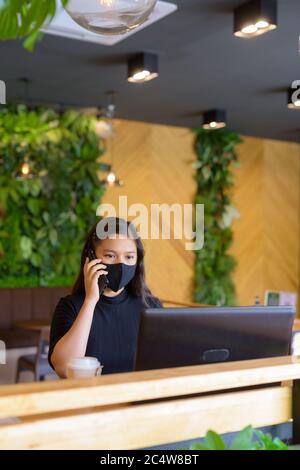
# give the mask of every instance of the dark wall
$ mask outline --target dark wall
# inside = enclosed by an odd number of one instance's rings
[[[28,330],[15,329],[14,325],[16,321],[21,321],[39,319],[49,319],[50,323],[56,305],[60,298],[69,294],[71,289],[67,287],[47,288],[42,287],[38,288],[20,288],[0,289],[0,339],[5,341],[7,348],[31,346],[36,342]]]

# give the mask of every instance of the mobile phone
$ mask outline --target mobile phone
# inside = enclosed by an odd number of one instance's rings
[[[109,282],[106,275],[102,274],[98,279],[99,290],[100,294],[101,295],[109,283]],[[87,255],[90,261],[97,258],[95,252],[94,253],[94,249],[91,248],[87,251]]]

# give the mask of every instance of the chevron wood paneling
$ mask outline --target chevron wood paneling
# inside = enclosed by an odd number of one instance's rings
[[[124,187],[108,188],[102,203],[112,203],[118,209],[118,197],[125,194],[128,198],[128,205],[139,203],[144,204],[151,215],[151,204],[184,204],[193,203],[196,189],[196,185],[193,179],[193,170],[191,164],[194,160],[192,135],[187,129],[125,121],[120,120],[115,123],[117,136],[114,148],[114,164],[117,174],[125,183]],[[148,284],[154,293],[161,298],[182,301],[190,301],[192,295],[194,253],[185,250],[185,240],[155,240],[145,239],[144,243],[146,252],[146,267]],[[109,161],[109,156],[107,155],[105,160]]]
[[[265,289],[299,291],[299,244],[300,226],[299,222],[300,206],[299,188],[300,172],[300,154],[299,145],[272,141],[265,141],[264,163],[265,169],[264,175],[265,195],[264,211],[266,221],[264,235],[264,251],[265,255],[264,278]]]
[[[240,212],[240,219],[233,223],[234,241],[231,252],[239,262],[234,277],[239,305],[252,305],[256,294],[262,299],[266,289],[299,291],[299,263],[300,163],[300,145],[247,137],[237,149],[242,167],[234,169],[235,183],[232,193],[233,202]],[[184,204],[193,203],[196,187],[193,170],[191,165],[195,158],[193,147],[193,134],[187,129],[130,121],[116,120],[116,137],[114,147],[114,166],[118,175],[126,184],[122,187],[108,189],[102,202],[114,204],[118,216],[118,197],[125,194],[128,198],[128,204],[143,203],[149,210],[151,204]],[[194,269],[194,254],[185,249],[185,241],[173,239],[169,240],[145,240],[147,280],[153,292],[161,298],[182,302],[192,300]],[[110,161],[110,156],[106,155],[103,161]]]
[[[240,219],[233,224],[234,236],[234,243],[231,250],[231,254],[237,259],[238,263],[234,276],[237,295],[240,304],[249,305],[254,303],[255,295],[262,296],[264,288],[263,281],[264,251],[262,234],[264,230],[264,219],[262,202],[264,191],[262,175],[263,175],[263,159],[264,147],[262,139],[248,138],[238,148],[238,152],[240,164],[240,169],[233,169],[235,180],[235,185],[232,193],[233,203],[237,208],[240,214]]]
[[[299,242],[300,228],[299,224],[300,204],[299,194],[300,188],[300,146],[296,144],[269,140],[246,138],[244,142],[239,148],[239,156],[241,164],[241,168],[235,172],[235,185],[233,195],[234,202],[241,214],[240,220],[234,223],[234,243],[232,252],[238,261],[238,266],[234,277],[238,295],[239,303],[247,305],[253,303],[256,294],[263,302],[265,290],[284,290],[299,293]]]

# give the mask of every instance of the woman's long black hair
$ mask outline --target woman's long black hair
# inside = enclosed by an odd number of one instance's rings
[[[79,273],[72,290],[72,294],[75,294],[79,292],[85,293],[84,276],[84,266],[86,258],[88,255],[88,250],[92,248],[94,252],[98,244],[101,244],[101,240],[98,236],[96,231],[98,223],[101,221],[101,225],[104,231],[108,232],[109,219],[113,221],[115,230],[114,231],[115,234],[126,234],[127,236],[134,235],[134,240],[136,244],[137,252],[137,264],[134,278],[129,283],[126,287],[131,294],[136,296],[140,296],[145,307],[150,307],[149,300],[155,298],[146,284],[145,278],[144,255],[145,254],[143,245],[141,240],[134,228],[133,224],[121,218],[116,217],[114,218],[99,218],[88,233],[82,252],[81,259],[81,265]]]

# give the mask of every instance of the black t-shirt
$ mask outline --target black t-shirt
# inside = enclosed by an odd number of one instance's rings
[[[102,294],[95,307],[94,313],[85,355],[95,357],[100,361],[103,366],[102,374],[125,372],[132,371],[134,367],[134,361],[140,315],[144,308],[141,297],[131,295],[125,287],[120,294],[114,297],[109,297]],[[60,299],[56,307],[53,317],[51,327],[48,359],[52,368],[51,356],[56,343],[68,332],[76,318],[81,308],[85,298],[84,293],[77,293],[72,295],[68,295]],[[158,298],[154,297],[149,297],[150,308],[163,307]]]

